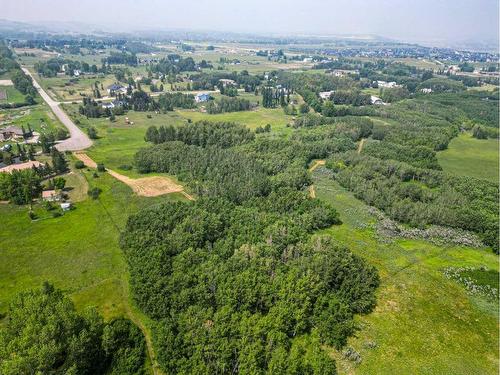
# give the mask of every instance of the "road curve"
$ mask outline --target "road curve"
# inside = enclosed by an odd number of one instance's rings
[[[59,106],[60,103],[53,100],[43,89],[35,79],[28,69],[23,67],[22,70],[33,79],[33,84],[41,96],[51,109],[56,116],[69,131],[70,137],[67,139],[56,144],[56,148],[60,151],[77,151],[86,149],[92,146],[92,142],[88,136],[79,128]]]

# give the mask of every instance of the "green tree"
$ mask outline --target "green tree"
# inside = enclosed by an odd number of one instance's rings
[[[54,147],[51,150],[52,164],[53,170],[58,174],[67,172],[68,168],[68,163],[65,157],[64,158],[64,154],[59,151]]]

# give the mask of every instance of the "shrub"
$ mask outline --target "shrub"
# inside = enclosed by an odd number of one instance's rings
[[[106,170],[103,163],[98,163],[97,166],[97,171],[101,172],[105,172]]]
[[[80,160],[77,160],[74,165],[75,167],[75,168],[79,169],[83,169],[85,166],[84,162]]]
[[[95,187],[88,190],[88,195],[94,199],[98,199],[99,196],[102,191],[100,188],[96,187]]]

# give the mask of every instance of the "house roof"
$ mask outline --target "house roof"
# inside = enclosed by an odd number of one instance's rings
[[[119,90],[123,88],[123,86],[115,83],[116,84],[113,84],[107,87],[108,90],[113,90],[111,91]]]
[[[1,168],[0,169],[0,173],[11,173],[15,170],[20,170],[29,169],[35,167],[39,167],[44,165],[43,163],[36,161],[29,161],[24,163],[14,164]]]
[[[54,190],[44,190],[46,191],[42,191],[42,198],[49,198],[56,195],[56,191]]]
[[[21,128],[11,125],[4,128],[0,129],[0,133],[14,133],[14,134],[22,136],[24,134]]]

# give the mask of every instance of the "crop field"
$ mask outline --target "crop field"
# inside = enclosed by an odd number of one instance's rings
[[[498,161],[499,155],[499,141],[495,139],[479,140],[474,138],[469,134],[462,134],[458,137],[453,139],[450,143],[447,150],[438,153],[437,156],[440,164],[445,171],[453,174],[470,176],[489,180],[493,182],[498,182],[499,176],[499,165]]]
[[[324,230],[341,244],[347,246],[379,269],[381,279],[376,310],[367,316],[360,317],[358,322],[360,329],[355,337],[347,343],[362,356],[362,362],[358,365],[344,358],[341,353],[332,350],[332,354],[337,359],[340,373],[349,374],[498,374],[498,311],[497,302],[488,302],[482,298],[469,295],[462,286],[443,277],[442,269],[449,266],[485,266],[498,277],[498,258],[488,249],[476,249],[452,246],[436,246],[428,242],[415,240],[396,240],[389,242],[378,239],[370,225],[375,219],[367,212],[367,207],[329,178],[322,175],[319,168],[314,177],[317,197],[330,203],[339,211],[343,224]]]

